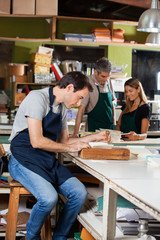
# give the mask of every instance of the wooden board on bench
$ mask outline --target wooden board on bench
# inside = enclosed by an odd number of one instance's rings
[[[130,158],[130,150],[126,148],[110,148],[106,149],[102,148],[85,148],[87,149],[82,149],[79,154],[79,157],[84,159],[88,159],[105,160],[129,160]]]

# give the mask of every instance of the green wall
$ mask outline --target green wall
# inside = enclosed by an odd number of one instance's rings
[[[14,45],[13,60],[13,62],[18,63],[22,63],[29,62],[30,60],[30,55],[32,52],[36,52],[37,51],[37,47],[43,44],[41,43],[43,42],[20,42],[16,41]]]
[[[131,68],[132,56],[131,52],[132,54],[132,47],[118,46],[110,46],[112,45],[108,46],[108,56],[109,60],[113,63],[112,64],[119,66],[126,65],[127,63],[127,68],[122,72],[127,73],[127,77],[131,76]]]
[[[13,17],[0,17],[0,37],[7,37],[20,38],[18,37],[25,38],[49,38],[50,28],[50,26],[48,22],[43,18],[31,18]]]
[[[137,26],[131,25],[132,26],[119,24],[114,24],[113,28],[116,29],[123,29],[124,31],[124,37],[125,41],[133,41],[137,43],[145,43],[145,41],[148,35],[148,33],[143,32],[139,32],[135,29],[137,29]]]

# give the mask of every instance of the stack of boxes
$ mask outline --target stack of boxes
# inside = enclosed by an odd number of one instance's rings
[[[32,53],[31,56],[30,62],[31,62],[33,68],[34,78],[34,82],[37,83],[51,83],[50,70],[52,59],[53,50],[52,48],[48,48],[40,46],[38,49],[36,53]]]
[[[112,41],[115,42],[122,42],[123,43],[125,41],[124,36],[125,30],[123,29],[113,29],[113,36]]]
[[[58,0],[18,0],[0,0],[0,14],[10,14],[10,13],[14,14],[35,15],[54,15],[56,16],[58,12]],[[12,5],[12,9],[11,7]]]
[[[111,32],[109,28],[93,28],[92,30],[91,28],[91,33],[94,34],[95,40],[97,42],[111,42]]]

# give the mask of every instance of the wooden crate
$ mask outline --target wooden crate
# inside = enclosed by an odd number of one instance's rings
[[[52,56],[50,56],[43,54],[37,53],[33,53],[32,52],[31,57],[30,59],[31,63],[38,63],[43,64],[50,65],[52,60]]]
[[[45,74],[49,74],[50,72],[50,65],[41,64],[37,63],[33,64],[33,72],[36,73]]]

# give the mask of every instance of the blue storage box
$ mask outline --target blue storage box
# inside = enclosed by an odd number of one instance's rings
[[[65,40],[71,41],[86,42],[95,42],[95,39],[94,34],[82,34],[68,33],[64,33],[65,37]]]

